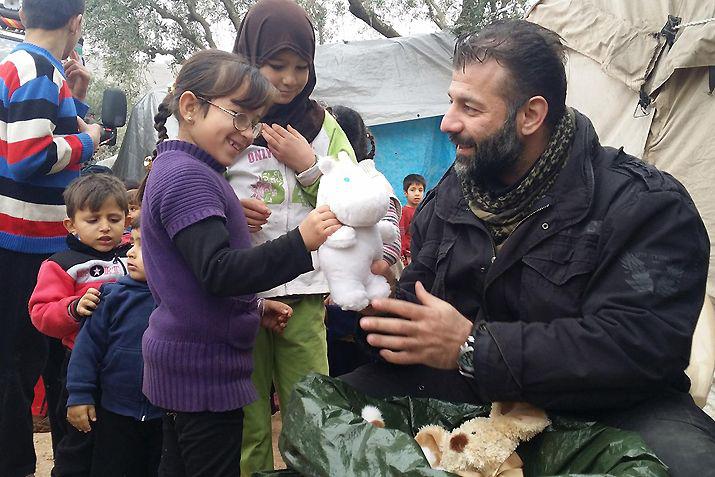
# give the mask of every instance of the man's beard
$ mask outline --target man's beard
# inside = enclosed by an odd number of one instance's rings
[[[450,139],[454,144],[466,146],[473,146],[473,152],[469,154],[461,154],[457,152],[455,163],[455,171],[462,184],[467,199],[471,199],[474,195],[473,191],[475,187],[479,190],[485,192],[495,192],[504,189],[505,185],[500,181],[500,177],[513,168],[516,164],[523,150],[523,146],[518,137],[516,130],[516,110],[509,114],[503,126],[492,135],[479,141],[475,141],[471,138],[467,138],[454,134],[450,134]]]

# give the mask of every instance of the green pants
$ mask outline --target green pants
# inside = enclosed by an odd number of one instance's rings
[[[283,334],[279,335],[261,328],[257,337],[253,353],[254,366],[252,380],[258,394],[258,400],[244,408],[243,440],[241,454],[241,476],[250,477],[254,471],[273,469],[273,458],[270,397],[271,384],[274,383],[283,409],[287,402],[295,384],[311,371],[328,375],[327,347],[325,321],[325,308],[322,295],[305,295],[297,297],[284,297],[279,300],[293,307],[293,314]]]

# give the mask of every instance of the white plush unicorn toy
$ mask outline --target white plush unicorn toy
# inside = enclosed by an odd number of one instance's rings
[[[394,225],[383,219],[388,209],[391,189],[382,175],[375,170],[374,162],[370,160],[356,164],[342,151],[338,161],[328,157],[321,159],[318,164],[322,174],[316,205],[328,205],[343,226],[329,238],[318,250],[319,267],[327,278],[332,300],[344,310],[361,310],[367,307],[370,300],[389,296],[390,288],[385,278],[371,273],[371,263],[383,257],[383,243],[393,242],[399,233]]]

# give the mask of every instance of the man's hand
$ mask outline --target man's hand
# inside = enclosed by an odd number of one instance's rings
[[[271,213],[270,209],[266,205],[262,200],[254,198],[247,199],[241,199],[241,203],[246,217],[250,232],[256,232],[261,230],[262,226],[266,224]]]
[[[92,430],[91,427],[90,422],[96,422],[96,411],[94,405],[76,405],[74,406],[69,406],[67,412],[67,419],[73,427],[82,432],[88,433]]]
[[[278,161],[284,164],[298,174],[299,174],[312,167],[315,162],[315,153],[312,147],[302,135],[290,125],[288,125],[288,130],[279,125],[275,124],[271,126],[267,125],[263,128],[261,133],[267,144],[271,152]]]
[[[264,302],[263,312],[260,323],[262,327],[266,328],[271,331],[278,334],[282,334],[286,327],[288,321],[292,315],[293,310],[290,306],[279,301],[266,299]]]
[[[78,315],[86,317],[91,316],[93,312],[96,308],[100,301],[100,291],[94,288],[89,288],[79,301],[76,307],[76,311]]]
[[[77,117],[78,129],[80,133],[87,133],[91,138],[93,142],[94,146],[94,152],[98,149],[101,140],[101,136],[103,129],[101,125],[97,124],[88,124],[81,118]]]
[[[404,365],[421,364],[441,369],[456,369],[460,346],[465,342],[472,329],[472,323],[448,303],[428,293],[419,281],[415,286],[416,295],[422,305],[394,299],[377,299],[372,301],[372,306],[375,311],[388,313],[402,318],[367,316],[360,319],[360,326],[368,333],[366,342],[377,348],[381,348],[380,355],[388,362]]]
[[[86,100],[87,93],[91,77],[89,70],[83,65],[79,54],[75,51],[73,51],[68,59],[64,62],[65,75],[68,86],[72,93],[73,97],[83,102]]]

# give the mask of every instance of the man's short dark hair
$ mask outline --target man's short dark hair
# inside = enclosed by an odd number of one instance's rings
[[[403,180],[403,188],[404,192],[407,192],[410,186],[414,184],[421,185],[426,189],[426,181],[422,175],[416,174],[408,174]]]
[[[534,23],[523,20],[498,20],[479,31],[460,35],[455,46],[454,67],[463,69],[468,65],[477,62],[483,63],[491,58],[508,71],[510,79],[503,96],[510,108],[516,109],[531,97],[541,96],[546,99],[549,108],[545,123],[552,128],[564,114],[567,84],[565,70],[565,51],[560,36],[554,32]]]
[[[25,28],[35,28],[47,30],[56,30],[65,26],[72,18],[85,12],[85,0],[23,0],[22,7]]]
[[[115,176],[107,174],[89,174],[91,175],[82,176],[75,180],[68,186],[63,195],[67,211],[67,216],[72,220],[77,211],[88,208],[93,212],[97,212],[108,199],[114,199],[118,207],[123,210],[126,215],[128,212],[128,201],[125,187],[121,180]]]

